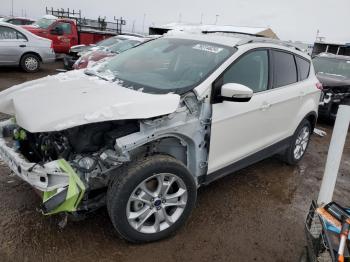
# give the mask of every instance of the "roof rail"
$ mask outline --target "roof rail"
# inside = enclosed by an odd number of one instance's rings
[[[263,37],[249,37],[251,38],[243,39],[235,45],[238,46],[250,43],[270,43],[287,47],[296,49],[297,50],[302,52],[302,50],[298,47],[290,43],[276,39],[269,38]]]
[[[291,43],[286,42],[276,39],[269,38],[254,34],[251,34],[242,32],[222,31],[217,31],[210,30],[206,31],[202,31],[202,33],[207,34],[218,34],[234,36],[239,36],[242,40],[237,43],[236,46],[238,46],[250,43],[270,43],[279,45],[296,49],[297,50],[303,52],[300,48],[296,46]]]

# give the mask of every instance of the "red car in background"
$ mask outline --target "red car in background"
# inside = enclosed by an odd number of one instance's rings
[[[73,69],[81,69],[86,68],[91,66],[95,63],[103,59],[116,56],[116,55],[136,46],[146,41],[148,41],[151,39],[131,36],[127,36],[127,39],[126,39],[115,44],[111,46],[92,51],[83,52],[80,57],[75,63],[73,66]]]

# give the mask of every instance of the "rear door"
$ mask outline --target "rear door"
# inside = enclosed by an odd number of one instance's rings
[[[295,57],[293,53],[286,51],[277,49],[273,49],[271,52],[271,56],[273,68],[273,81],[272,88],[269,92],[269,100],[270,112],[273,117],[273,120],[267,129],[270,134],[270,140],[272,144],[280,141],[292,135],[296,128],[296,119],[298,115],[298,112],[302,104],[303,93],[303,89],[300,84],[298,78],[298,74]]]
[[[0,64],[3,65],[14,65],[19,63],[20,58],[27,48],[27,39],[23,34],[16,30],[10,27],[4,26],[0,26]]]

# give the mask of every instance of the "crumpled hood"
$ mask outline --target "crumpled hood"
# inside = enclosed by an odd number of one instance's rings
[[[180,96],[176,94],[164,94],[160,95],[144,93],[123,87],[114,82],[105,81],[93,76],[87,76],[81,69],[69,72],[47,77],[32,81],[12,87],[0,93],[0,112],[15,116],[18,125],[31,132],[46,132],[63,130],[68,128],[85,124],[112,120],[135,119],[145,119],[168,114],[173,112],[177,109],[180,100]]]
[[[325,87],[335,87],[350,86],[350,79],[343,76],[337,75],[327,74],[321,73],[317,73],[317,75],[316,75],[318,79],[322,84]]]

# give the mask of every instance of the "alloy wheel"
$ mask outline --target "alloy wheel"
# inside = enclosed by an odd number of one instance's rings
[[[295,143],[294,152],[294,157],[297,161],[298,160],[303,156],[305,152],[309,141],[310,135],[310,130],[308,126],[304,126],[300,131],[298,135]]]
[[[156,174],[142,181],[135,189],[130,196],[127,204],[126,213],[129,224],[138,232],[150,234],[160,232],[168,228],[178,220],[181,216],[186,207],[188,195],[186,186],[182,179],[174,174],[166,173],[159,173],[161,174]]]

